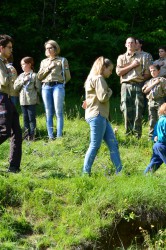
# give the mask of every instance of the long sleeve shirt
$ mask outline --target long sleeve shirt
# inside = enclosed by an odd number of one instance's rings
[[[157,132],[158,142],[160,142],[166,144],[166,116],[164,115],[160,116],[160,117],[157,124]]]
[[[146,94],[147,99],[152,100],[157,100],[166,96],[166,78],[161,77],[158,77],[154,78],[149,79],[151,80],[146,81],[144,87],[142,88],[147,89],[145,88],[151,86],[156,79],[159,79],[159,83],[152,88],[147,95]]]
[[[154,62],[155,65],[159,65],[160,67],[160,71],[159,76],[164,77],[166,78],[166,58],[161,58],[155,61]]]
[[[107,119],[108,119],[109,115],[109,101],[111,94],[112,96],[112,91],[108,86],[103,76],[99,75],[88,79],[85,84],[86,100],[86,104],[87,106],[85,110],[85,119],[91,118],[96,116],[99,114]]]
[[[12,82],[11,75],[5,64],[5,60],[1,57],[0,58],[0,92],[5,93],[9,95],[10,95],[10,84],[12,84]]]
[[[64,58],[58,56],[53,59],[47,58],[41,61],[40,68],[38,73],[38,77],[39,79],[42,83],[53,82],[57,81],[58,82],[63,83],[67,83],[71,78],[68,62],[66,58]],[[55,66],[51,69],[50,70],[49,66],[51,63],[53,61]],[[64,59],[64,63],[63,64],[63,59]]]
[[[37,104],[39,100],[38,99],[38,95],[40,92],[41,86],[41,82],[38,80],[37,75],[37,74],[31,71],[28,75],[28,80],[24,77],[27,77],[27,75],[25,75],[25,73],[20,74],[17,78],[14,83],[14,89],[18,91],[19,91],[20,106],[21,105],[33,105]]]

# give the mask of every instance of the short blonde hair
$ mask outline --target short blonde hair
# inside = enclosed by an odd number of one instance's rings
[[[58,43],[56,41],[52,40],[47,40],[49,41],[45,42],[44,46],[46,47],[47,44],[49,44],[53,47],[55,48],[57,56],[58,55],[60,54],[60,47]]]

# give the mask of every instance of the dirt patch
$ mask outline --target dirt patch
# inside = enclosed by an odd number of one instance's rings
[[[98,239],[94,242],[87,242],[83,243],[76,247],[75,245],[72,249],[73,250],[113,250],[118,248],[122,249],[126,249],[132,245],[133,244],[137,244],[137,246],[139,246],[143,249],[144,238],[141,232],[141,228],[145,230],[147,230],[149,235],[155,235],[158,231],[158,230],[166,227],[166,212],[159,211],[155,210],[146,212],[146,211],[131,211],[131,210],[126,212],[126,214],[130,214],[132,212],[135,214],[135,218],[127,220],[123,218],[116,218],[116,222],[108,227],[101,230],[101,235],[99,239]]]

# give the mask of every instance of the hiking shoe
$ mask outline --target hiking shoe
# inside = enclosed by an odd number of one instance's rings
[[[7,171],[7,173],[19,173],[21,170],[17,168],[13,168],[9,167]]]

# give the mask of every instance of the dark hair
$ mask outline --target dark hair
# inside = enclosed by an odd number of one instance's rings
[[[157,49],[163,49],[166,53],[166,46],[161,46]]]
[[[23,61],[28,64],[32,64],[31,65],[32,70],[34,70],[34,59],[31,57],[25,57],[20,60]]]
[[[111,60],[107,58],[104,58],[104,64],[103,64],[106,68],[110,66],[111,64],[113,68],[113,64]]]
[[[143,46],[144,45],[144,41],[145,40],[141,39],[136,38],[136,41],[137,39],[139,43]]]
[[[155,67],[159,72],[161,66],[157,64],[153,64],[149,66],[149,68],[151,67]]]
[[[10,36],[5,34],[1,34],[0,37],[0,46],[6,47],[9,42],[11,42],[13,45],[13,40]]]

